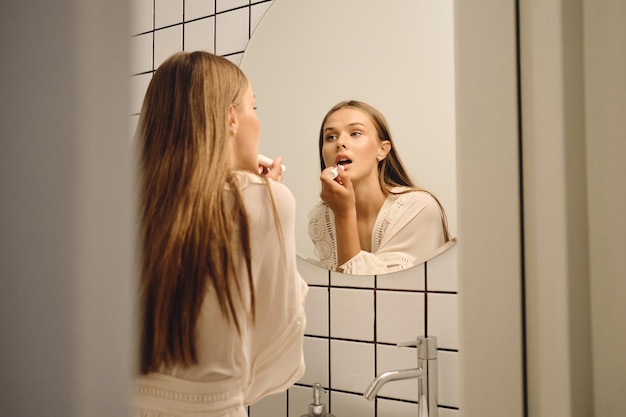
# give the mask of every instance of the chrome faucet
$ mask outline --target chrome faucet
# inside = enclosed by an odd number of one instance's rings
[[[421,336],[415,341],[397,344],[398,347],[417,346],[417,353],[418,367],[416,368],[383,372],[372,381],[364,393],[364,397],[370,401],[374,399],[380,389],[388,382],[413,378],[418,378],[418,417],[438,417],[438,398],[437,394],[438,386],[437,363],[437,346],[436,337],[429,337]]]

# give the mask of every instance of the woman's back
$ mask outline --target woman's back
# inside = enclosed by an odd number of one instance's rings
[[[219,392],[225,408],[238,409],[254,402],[264,395],[285,390],[303,375],[304,369],[302,346],[305,319],[303,302],[308,288],[297,271],[294,244],[295,201],[290,191],[281,183],[270,181],[269,185],[274,202],[270,198],[267,186],[260,177],[251,173],[237,172],[241,192],[249,220],[251,255],[256,298],[256,316],[253,324],[249,302],[238,302],[237,306],[240,317],[240,334],[231,321],[225,319],[218,304],[216,291],[209,286],[197,324],[196,338],[197,364],[190,367],[175,367],[140,378],[138,384],[166,386],[177,382],[190,381],[197,382],[201,392]],[[247,280],[241,279],[242,300],[249,300]],[[243,261],[237,266],[239,274],[247,274],[246,267]],[[187,384],[192,391],[194,384]]]

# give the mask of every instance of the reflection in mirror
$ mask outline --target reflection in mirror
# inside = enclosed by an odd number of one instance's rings
[[[336,104],[324,117],[319,134],[319,148],[321,175],[321,201],[310,211],[308,233],[314,244],[316,259],[311,261],[323,267],[348,274],[375,275],[393,272],[409,268],[430,259],[447,246],[450,239],[445,212],[438,199],[426,190],[416,187],[404,167],[385,118],[377,109],[361,101],[350,100]]]
[[[327,111],[338,102],[353,99],[370,104],[384,114],[391,127],[395,149],[400,153],[408,174],[416,186],[430,191],[445,208],[450,236],[454,236],[456,225],[456,190],[453,1],[394,0],[393,7],[381,7],[378,3],[359,0],[275,0],[255,30],[242,59],[241,66],[248,76],[255,90],[258,116],[262,121],[260,152],[271,157],[281,156],[288,169],[282,180],[293,192],[297,202],[296,225],[297,254],[304,259],[322,261],[322,265],[331,268],[316,254],[314,241],[309,236],[309,211],[319,203],[322,189],[318,143],[320,125]],[[415,263],[424,262],[430,255],[416,256]],[[321,10],[326,10],[322,17],[313,19]]]

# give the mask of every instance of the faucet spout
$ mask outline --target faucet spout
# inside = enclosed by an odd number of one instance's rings
[[[420,378],[424,376],[424,370],[420,368],[413,368],[411,369],[399,370],[383,372],[372,381],[363,395],[367,399],[371,401],[374,399],[380,389],[387,383],[392,381],[409,379],[412,378]]]

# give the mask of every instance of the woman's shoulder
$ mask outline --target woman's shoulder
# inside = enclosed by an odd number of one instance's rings
[[[433,194],[426,190],[409,187],[395,187],[390,190],[390,194],[389,196],[393,201],[403,205],[405,204],[418,203],[422,205],[434,206],[438,207],[439,205],[437,200]]]
[[[266,188],[268,185],[271,191],[273,199],[277,202],[284,202],[295,203],[295,198],[289,188],[281,182],[268,178],[264,178],[257,174],[246,171],[234,171],[235,176],[239,190],[245,194],[249,192],[252,194],[261,196],[263,195],[267,195]]]

